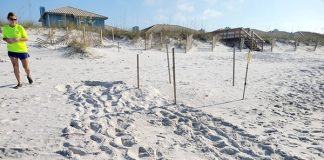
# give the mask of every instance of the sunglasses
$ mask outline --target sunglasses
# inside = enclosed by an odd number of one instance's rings
[[[11,18],[8,19],[11,21],[17,21],[17,19]]]

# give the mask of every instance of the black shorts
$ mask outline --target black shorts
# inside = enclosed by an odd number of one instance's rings
[[[20,53],[8,51],[8,55],[9,57],[18,58],[21,60],[24,60],[30,57],[31,56],[27,53]]]

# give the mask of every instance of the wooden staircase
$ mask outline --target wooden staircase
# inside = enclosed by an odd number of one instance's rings
[[[244,42],[245,46],[251,50],[256,51],[261,51],[261,49],[256,43],[254,39],[253,46],[252,45],[252,40],[250,39],[245,39]]]
[[[263,46],[265,41],[262,38],[252,31],[251,33],[249,30],[249,32],[242,28],[243,33],[244,33],[243,37],[245,37],[244,39],[244,43],[246,47],[253,51],[263,51]]]
[[[238,40],[240,43],[240,48],[243,48],[243,44],[244,45],[248,48],[253,51],[263,51],[263,46],[265,42],[261,37],[252,31],[248,28],[235,28],[233,29],[223,29],[212,32],[218,39],[227,42],[231,42],[235,44]]]

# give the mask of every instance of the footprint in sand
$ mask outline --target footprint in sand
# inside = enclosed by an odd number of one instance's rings
[[[131,147],[136,144],[136,141],[134,137],[130,135],[126,135],[122,137],[121,136],[121,141],[123,145],[123,146],[127,147]]]
[[[103,135],[99,134],[93,134],[95,135],[91,135],[90,138],[92,140],[98,143],[103,143],[105,141],[105,137]]]
[[[86,84],[81,84],[74,88],[67,89],[66,94],[69,95],[69,102],[82,104],[76,107],[76,113],[80,115],[71,121],[73,132],[78,132],[83,133],[66,140],[69,142],[79,142],[78,147],[67,146],[63,146],[66,150],[71,152],[71,157],[75,157],[74,154],[81,156],[86,155],[93,159],[99,158],[95,156],[101,154],[108,155],[115,159],[119,158],[123,159],[140,159],[169,158],[170,154],[179,147],[183,150],[193,153],[201,154],[222,159],[248,159],[251,157],[258,159],[269,158],[269,155],[283,159],[288,156],[274,152],[276,148],[261,141],[259,141],[258,137],[247,133],[241,128],[223,120],[183,104],[170,107],[160,106],[157,104],[167,104],[167,101],[152,93],[152,90],[142,90],[134,92],[127,87],[124,83],[92,82],[86,82]],[[151,130],[145,129],[139,134],[137,128],[143,122],[147,122],[145,127],[153,127],[159,130],[163,130],[163,135],[153,140],[149,147],[143,144],[143,132],[148,134]],[[277,133],[269,127],[265,134],[273,134]],[[181,137],[181,140],[178,139],[170,140],[170,137]],[[173,141],[177,141],[177,145],[173,145]],[[139,96],[138,93],[146,93],[143,95]],[[139,97],[141,98],[130,98],[132,97]],[[296,136],[296,140],[300,137]],[[158,133],[153,134],[158,136]],[[90,151],[95,154],[90,154]],[[158,149],[164,153],[159,152]]]
[[[96,122],[92,122],[90,123],[90,127],[94,132],[98,132],[97,133],[101,131],[102,127],[102,125]]]
[[[104,152],[109,155],[113,154],[113,150],[108,146],[106,146],[102,145],[101,147],[100,145],[100,150]]]

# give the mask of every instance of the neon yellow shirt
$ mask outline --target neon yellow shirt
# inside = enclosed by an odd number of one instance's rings
[[[13,27],[12,27],[8,25],[3,26],[2,29],[2,35],[3,39],[6,38],[28,38],[27,35],[26,31],[25,31],[24,27],[18,24],[17,24]],[[28,52],[28,48],[27,47],[26,42],[20,42],[22,41],[10,44],[8,42],[7,47],[8,51],[19,53],[26,53]]]

